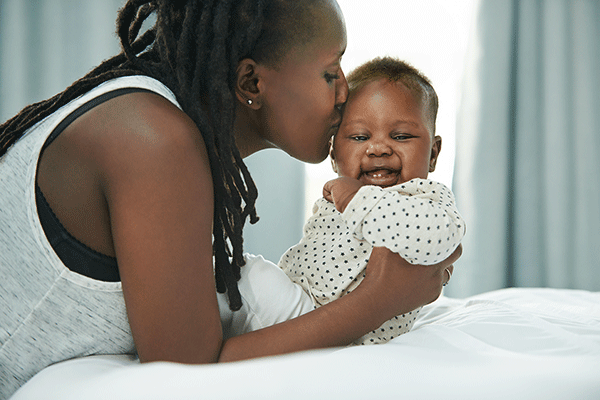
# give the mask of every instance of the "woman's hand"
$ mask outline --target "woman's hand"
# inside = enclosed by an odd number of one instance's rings
[[[452,255],[445,260],[435,265],[426,266],[410,264],[397,254],[384,247],[374,247],[367,266],[365,278],[356,290],[366,290],[372,292],[372,297],[375,304],[374,309],[379,315],[382,323],[393,317],[410,311],[435,301],[441,294],[442,288],[449,278],[445,270],[449,269],[450,275],[453,271],[453,263],[462,255],[462,245],[459,245]]]
[[[452,271],[452,264],[461,256],[462,248],[460,245],[450,257],[437,265],[429,266],[411,265],[398,255],[385,248],[374,248],[367,269],[367,276],[355,290],[334,301],[296,318],[265,328],[234,337],[223,343],[219,361],[225,362],[312,349],[347,345],[395,316],[411,311],[437,299],[447,278],[446,268]]]
[[[334,204],[336,208],[339,212],[343,213],[348,204],[357,192],[363,185],[359,180],[348,177],[339,177],[326,183],[323,188],[323,197],[330,202]]]

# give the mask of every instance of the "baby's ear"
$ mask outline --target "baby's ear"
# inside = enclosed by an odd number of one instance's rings
[[[334,149],[333,142],[334,138],[333,136],[330,140],[329,154],[333,171],[336,173],[338,173],[337,162],[336,162]]]
[[[442,140],[440,136],[434,136],[431,151],[429,166],[429,172],[434,172],[436,167],[436,165],[442,145]]]

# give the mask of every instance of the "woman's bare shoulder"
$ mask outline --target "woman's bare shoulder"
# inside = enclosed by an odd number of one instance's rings
[[[141,92],[124,95],[112,99],[92,110],[86,120],[82,119],[82,123],[88,127],[94,127],[87,138],[83,138],[95,147],[98,151],[97,157],[101,159],[106,155],[106,161],[112,162],[117,161],[120,153],[126,153],[123,162],[132,161],[132,157],[140,156],[139,162],[153,162],[148,156],[165,151],[174,152],[178,147],[182,150],[191,145],[204,154],[205,149],[200,132],[190,117],[168,100],[158,94]]]

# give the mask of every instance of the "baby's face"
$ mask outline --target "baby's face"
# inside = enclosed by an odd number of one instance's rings
[[[420,103],[402,83],[391,83],[384,78],[368,84],[353,94],[346,105],[343,119],[338,132],[335,136],[330,153],[334,170],[341,176],[356,178],[365,184],[386,187],[402,183],[415,178],[427,178],[428,172],[433,171],[441,145],[441,138],[437,137],[433,138],[427,127],[427,121]]]

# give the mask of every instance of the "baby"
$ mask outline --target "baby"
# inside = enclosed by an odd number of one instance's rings
[[[332,142],[330,153],[333,169],[340,177],[325,184],[323,197],[315,202],[312,215],[305,225],[303,238],[282,256],[279,265],[292,281],[302,286],[311,298],[315,307],[322,306],[353,290],[365,276],[365,269],[373,247],[383,246],[398,254],[411,264],[432,265],[444,260],[457,248],[465,233],[465,224],[456,208],[452,192],[444,185],[427,179],[428,173],[434,171],[441,148],[441,138],[435,135],[435,122],[438,105],[437,96],[428,79],[410,65],[389,57],[373,59],[354,70],[348,77],[350,90],[341,125]],[[410,330],[420,309],[397,316],[354,343],[359,344],[383,343]]]

